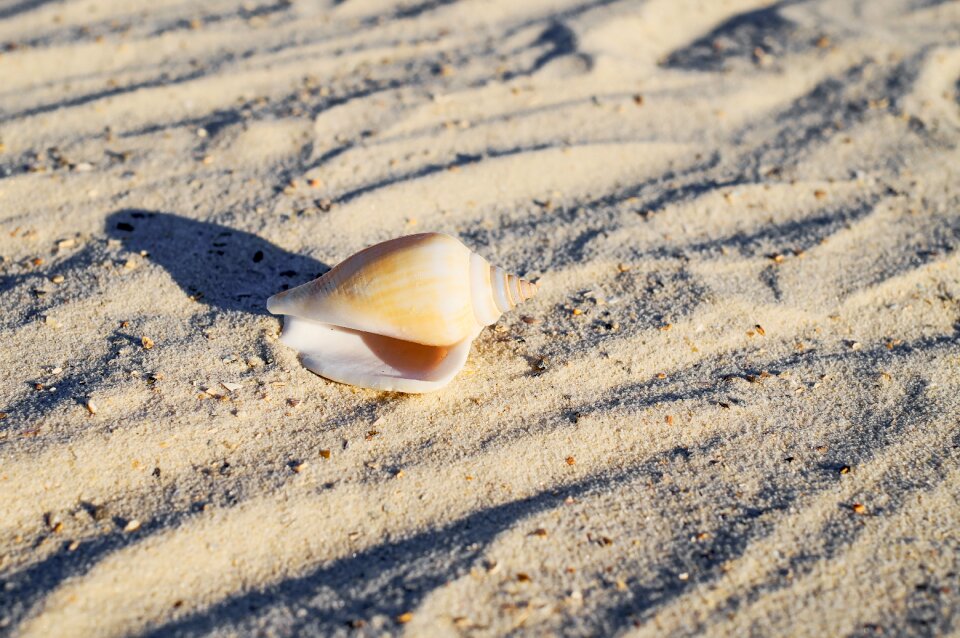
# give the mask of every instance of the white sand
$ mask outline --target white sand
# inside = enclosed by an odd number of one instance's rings
[[[691,635],[941,635],[960,628],[960,1],[905,0],[762,2],[747,0],[361,0],[278,3],[3,0],[0,8],[0,216],[0,633],[24,636],[215,635]],[[445,391],[423,396],[381,394],[334,384],[309,373],[277,339],[279,320],[265,313],[264,300],[374,242],[426,229],[454,234],[493,263],[541,281],[541,294],[480,335],[464,370]]]

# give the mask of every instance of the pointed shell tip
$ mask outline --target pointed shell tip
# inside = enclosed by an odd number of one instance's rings
[[[282,292],[271,296],[267,299],[266,303],[266,307],[268,311],[272,314],[283,314],[280,308],[280,301],[284,293]]]

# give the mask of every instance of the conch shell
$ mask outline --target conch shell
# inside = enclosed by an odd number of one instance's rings
[[[424,233],[397,238],[375,245],[354,254],[317,279],[268,298],[267,307],[271,313],[285,315],[281,342],[301,352],[303,366],[328,379],[371,389],[418,393],[437,390],[449,383],[464,366],[472,342],[485,326],[495,323],[502,313],[536,294],[537,286],[490,264],[453,237],[438,233]]]

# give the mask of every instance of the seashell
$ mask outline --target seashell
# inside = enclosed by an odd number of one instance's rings
[[[366,388],[414,393],[436,391],[449,383],[464,366],[473,341],[485,326],[495,323],[502,313],[537,294],[537,285],[494,267],[454,237],[439,233],[424,233],[397,238],[375,245],[354,254],[317,279],[268,298],[267,307],[271,313],[285,315],[281,341],[301,353],[303,366],[325,378]]]

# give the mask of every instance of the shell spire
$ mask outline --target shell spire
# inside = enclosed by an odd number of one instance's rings
[[[509,273],[498,267],[491,266],[491,280],[497,307],[504,313],[536,295],[538,288],[537,284],[527,281],[514,274]]]

